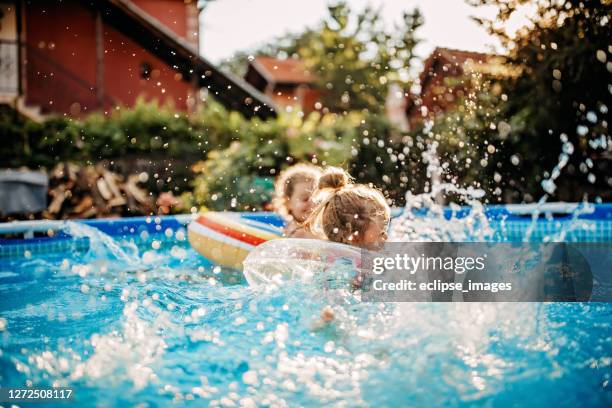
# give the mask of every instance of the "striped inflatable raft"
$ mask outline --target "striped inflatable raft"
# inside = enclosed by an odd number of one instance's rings
[[[272,239],[281,237],[282,233],[281,229],[270,224],[246,218],[243,214],[227,212],[207,212],[201,214],[188,225],[188,240],[193,249],[209,260],[221,266],[242,270],[244,260],[252,249],[259,245]]]

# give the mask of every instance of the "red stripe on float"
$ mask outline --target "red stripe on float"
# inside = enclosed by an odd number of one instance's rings
[[[214,231],[248,244],[256,246],[261,244],[267,241],[267,240],[245,233],[237,231],[222,224],[213,221],[204,216],[199,216],[196,221],[200,224]]]

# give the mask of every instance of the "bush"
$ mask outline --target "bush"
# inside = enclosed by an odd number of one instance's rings
[[[88,164],[103,162],[112,169],[121,173],[145,172],[150,173],[148,188],[153,191],[175,190],[181,191],[188,187],[187,179],[191,178],[190,165],[204,157],[212,145],[216,148],[227,146],[239,133],[238,127],[244,121],[238,113],[228,113],[212,100],[199,113],[188,116],[156,103],[139,100],[133,109],[118,108],[107,115],[95,113],[79,119],[64,117],[52,117],[42,123],[35,123],[20,116],[12,109],[5,107],[0,110],[0,132],[3,142],[0,148],[0,159],[5,167],[50,168],[62,161]]]
[[[81,119],[54,117],[40,124],[24,119],[10,109],[3,109],[0,113],[1,118],[0,133],[3,138],[3,143],[0,147],[0,158],[11,167],[26,166],[32,167],[51,166],[58,161],[70,161],[83,162],[107,159],[111,160],[132,154],[143,156],[157,153],[172,157],[195,153],[204,154],[212,146],[228,145],[235,133],[232,124],[233,115],[226,115],[223,109],[211,102],[201,114],[189,117],[183,113],[178,113],[167,107],[160,106],[154,102],[146,103],[140,99],[133,109],[120,108],[113,111],[107,116],[97,113],[92,114]]]

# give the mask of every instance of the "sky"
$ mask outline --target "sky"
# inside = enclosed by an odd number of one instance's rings
[[[326,7],[330,0],[216,0],[210,2],[200,16],[201,53],[216,64],[232,55],[237,51],[249,51],[289,32],[300,32],[303,28],[315,25],[327,15]],[[348,0],[350,7],[359,10],[370,4],[376,7],[381,6],[383,18],[390,23],[401,20],[402,12],[418,6],[424,17],[425,23],[416,34],[424,41],[415,49],[416,55],[424,59],[437,46],[484,52],[503,52],[499,43],[469,17],[474,15],[491,17],[495,14],[493,9],[474,8],[466,4],[464,0]]]

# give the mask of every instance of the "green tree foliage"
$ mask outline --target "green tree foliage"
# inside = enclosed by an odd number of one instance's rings
[[[559,200],[580,200],[586,194],[612,200],[610,157],[612,146],[609,129],[612,86],[612,49],[610,43],[612,36],[612,3],[607,0],[582,1],[578,0],[468,0],[472,4],[478,6],[494,6],[497,10],[496,19],[480,21],[490,32],[498,36],[509,49],[508,63],[521,73],[502,81],[503,93],[507,96],[498,115],[511,125],[503,140],[505,146],[495,158],[502,165],[494,170],[503,175],[506,185],[515,189],[513,200],[536,198],[543,193],[542,181],[554,176],[550,172],[558,162],[568,156],[567,164],[557,181],[558,189],[545,188]],[[504,25],[520,6],[536,5],[537,9],[531,24],[512,35],[505,32]]]
[[[301,33],[287,35],[252,53],[277,57],[297,58],[305,62],[307,67],[316,77],[316,87],[322,91],[323,106],[335,112],[366,109],[372,112],[382,112],[390,83],[397,82],[407,85],[407,73],[414,57],[413,50],[418,41],[414,33],[424,22],[418,9],[403,14],[401,23],[390,26],[381,19],[380,11],[369,7],[358,13],[352,12],[344,1],[328,7],[329,16],[317,26]],[[238,61],[245,62],[245,54],[239,54],[236,59],[228,62],[226,66],[238,73],[244,73],[244,68]]]
[[[107,116],[98,113],[92,114],[81,119],[73,119],[62,117],[53,117],[41,123],[36,123],[23,118],[10,109],[3,109],[0,113],[3,119],[0,123],[0,134],[5,142],[0,147],[0,159],[11,167],[26,166],[34,167],[43,166],[52,167],[56,162],[66,160],[86,162],[107,159],[115,159],[128,155],[148,156],[156,153],[172,157],[195,154],[200,156],[213,146],[222,146],[230,143],[232,136],[232,124],[238,114],[228,116],[221,107],[213,103],[199,115],[189,117],[183,113],[178,113],[168,107],[161,107],[156,102],[146,103],[140,100],[133,109],[117,109]],[[219,112],[224,112],[221,119]]]

